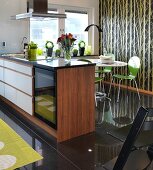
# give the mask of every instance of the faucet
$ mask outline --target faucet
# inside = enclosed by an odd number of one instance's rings
[[[21,45],[24,44],[23,47],[23,51],[26,59],[28,55],[28,48],[27,37],[24,36],[22,40]],[[23,41],[27,40],[26,41],[26,42]]]
[[[100,32],[104,32],[102,30],[98,25],[94,24],[90,24],[90,25],[86,27],[84,31],[89,31],[89,29],[91,26],[95,26],[98,30],[100,35]],[[99,56],[100,54],[101,49],[99,47]]]
[[[23,44],[24,40],[27,40],[27,37],[24,36],[22,40],[21,44]]]
[[[92,25],[87,26],[84,31],[89,31],[89,28],[92,26],[96,26],[99,32],[102,32],[102,30],[99,26],[95,24],[90,24]]]

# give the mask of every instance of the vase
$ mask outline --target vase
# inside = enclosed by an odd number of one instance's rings
[[[66,63],[67,61],[67,63],[71,61],[71,51],[69,50],[65,50],[64,53],[64,59]]]
[[[84,56],[84,53],[85,49],[86,48],[83,47],[79,48],[79,52],[80,56]]]
[[[28,52],[28,58],[30,61],[34,61],[37,60],[37,49],[29,49]]]
[[[52,57],[53,48],[48,48],[46,49],[47,57]]]

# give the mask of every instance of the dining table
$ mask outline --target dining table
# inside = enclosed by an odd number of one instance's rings
[[[111,63],[101,63],[103,62],[99,59],[88,59],[93,63],[95,63],[97,67],[122,67],[127,66],[127,63],[122,61],[115,61]]]

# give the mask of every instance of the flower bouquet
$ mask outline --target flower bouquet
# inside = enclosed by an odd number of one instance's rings
[[[67,34],[63,34],[58,38],[57,43],[60,44],[60,45],[64,52],[64,57],[66,61],[70,61],[71,59],[71,53],[70,53],[72,48],[74,44],[75,39],[76,40],[71,33]]]

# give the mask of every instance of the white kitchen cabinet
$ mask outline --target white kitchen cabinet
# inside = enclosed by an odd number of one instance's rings
[[[32,66],[27,66],[20,63],[18,63],[11,61],[5,60],[4,63],[4,67],[14,70],[18,72],[32,76]]]
[[[4,68],[4,79],[5,83],[9,84],[15,88],[17,88],[19,90],[23,91],[24,93],[28,93],[27,94],[32,96],[32,77],[30,77],[26,75],[22,74],[12,70],[10,70],[6,68]]]
[[[10,86],[6,84],[4,85],[5,91],[4,89],[5,93],[4,97],[10,101],[15,104],[18,102],[16,102],[17,100],[17,93],[16,89],[15,89]]]
[[[0,95],[3,96],[4,96],[4,83],[2,82],[0,82]]]
[[[0,59],[0,66],[3,66],[4,60],[2,59]]]
[[[0,81],[3,81],[3,67],[0,66]]]
[[[32,66],[28,65],[27,66],[21,63],[16,63],[16,62],[5,59],[0,59],[0,95],[1,95],[10,101],[17,106],[25,111],[31,115],[33,115],[33,75]]]
[[[33,98],[19,91],[17,91],[17,103],[16,103],[18,107],[19,107],[31,115],[33,114],[32,99]]]

